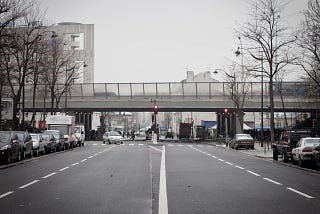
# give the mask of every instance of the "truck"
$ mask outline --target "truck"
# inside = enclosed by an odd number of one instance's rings
[[[51,116],[47,116],[46,121],[48,128],[48,130],[58,130],[62,132],[63,134],[64,142],[66,150],[67,149],[72,148],[76,146],[75,127],[75,118],[74,116],[64,115],[49,115]]]
[[[190,140],[192,136],[192,123],[180,123],[179,130],[179,139],[185,139]]]
[[[206,136],[206,128],[207,127],[198,125],[197,127],[196,125],[196,139],[200,141],[205,140]]]
[[[79,124],[75,126],[75,131],[76,143],[80,148],[80,146],[84,146],[85,136],[85,129],[84,125],[80,124]]]

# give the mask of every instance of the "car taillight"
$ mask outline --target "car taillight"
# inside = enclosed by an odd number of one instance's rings
[[[303,149],[302,152],[312,152],[312,149]]]

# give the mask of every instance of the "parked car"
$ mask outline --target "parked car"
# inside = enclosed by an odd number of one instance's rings
[[[250,134],[235,134],[235,135],[231,141],[230,143],[230,147],[236,149],[243,147],[242,148],[250,149],[254,149],[254,140],[251,136]]]
[[[12,133],[16,133],[18,137],[20,143],[20,147],[22,156],[22,159],[26,158],[26,156],[29,156],[31,159],[33,156],[33,141],[30,135],[31,134],[26,131],[11,131]]]
[[[272,146],[273,152],[273,159],[277,161],[279,156],[282,157],[284,162],[288,162],[291,158],[292,161],[292,149],[296,147],[297,142],[302,138],[309,137],[313,137],[314,133],[310,130],[286,130],[281,133],[279,140],[275,142]]]
[[[40,153],[45,154],[45,148],[42,136],[39,134],[31,133],[30,135],[33,141],[33,155],[35,156],[39,156]]]
[[[109,145],[110,144],[113,143],[116,144],[118,143],[123,144],[123,137],[118,133],[120,132],[115,131],[111,131],[109,132],[105,132],[103,136],[103,143],[104,145],[107,141]]]
[[[0,160],[5,163],[10,164],[12,160],[15,160],[20,161],[21,159],[21,152],[20,145],[17,134],[7,131],[0,131]]]
[[[320,168],[320,144],[316,144],[313,148],[312,151],[312,155],[311,160],[312,158],[312,164],[316,167]]]
[[[57,130],[46,130],[42,133],[46,134],[49,133],[53,135],[55,139],[56,145],[55,143],[56,147],[56,150],[59,151],[64,150],[65,148],[65,141],[64,136],[62,132],[63,131]]]
[[[173,133],[171,132],[166,132],[165,137],[165,139],[169,138],[173,139],[174,137]]]
[[[43,133],[41,134],[45,150],[46,153],[55,152],[57,148],[56,144],[56,140],[52,133],[48,132],[47,133]]]
[[[301,138],[298,142],[296,146],[297,147],[293,149],[292,152],[293,161],[298,163],[299,166],[303,166],[305,162],[311,162],[312,158],[312,151],[314,146],[320,144],[320,138],[312,138],[308,137],[306,138]]]

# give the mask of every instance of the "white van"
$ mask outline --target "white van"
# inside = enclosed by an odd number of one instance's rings
[[[77,143],[79,147],[82,146],[84,146],[85,136],[85,129],[84,125],[76,125],[75,128],[75,135]]]

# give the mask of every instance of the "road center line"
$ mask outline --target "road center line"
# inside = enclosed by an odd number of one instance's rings
[[[89,159],[86,158],[80,161],[81,163],[87,161]]]
[[[268,178],[263,178],[263,179],[278,185],[282,185],[282,184],[278,182]]]
[[[244,170],[245,168],[235,165],[235,167],[240,169]]]
[[[235,165],[229,162],[224,162],[227,164],[232,166]]]
[[[52,173],[42,177],[43,179],[44,177],[44,179],[52,176],[58,173],[56,172],[54,172]]]
[[[1,195],[0,194],[0,199],[5,197],[13,193],[13,191],[8,191],[10,192],[5,193]]]
[[[89,156],[88,159],[94,158],[93,157],[93,156]]]
[[[249,170],[245,170],[248,172],[258,177],[260,176],[260,175],[256,173]]]
[[[310,199],[311,199],[315,198],[311,196],[301,192],[292,188],[288,187],[287,188],[287,189],[296,193]]]
[[[75,162],[77,163],[74,163],[70,166],[74,166],[79,164],[79,162]]]
[[[166,178],[166,174],[165,157],[165,146],[163,145],[161,157],[160,173],[159,192],[159,201],[158,214],[168,214],[167,194]]]
[[[31,182],[19,187],[21,189],[25,188],[29,186],[38,182],[39,182],[39,180],[35,180]]]
[[[57,170],[61,172],[69,168],[69,166],[65,167],[59,170]]]

